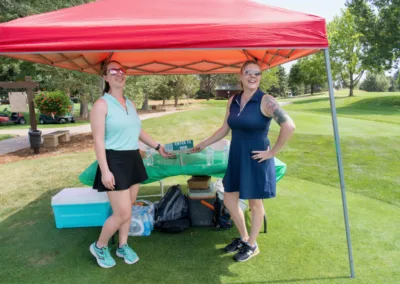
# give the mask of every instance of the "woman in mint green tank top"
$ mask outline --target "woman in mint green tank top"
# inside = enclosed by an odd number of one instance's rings
[[[106,84],[103,96],[95,102],[91,111],[90,117],[96,155],[99,165],[93,187],[99,191],[106,191],[112,208],[113,214],[105,221],[99,239],[90,246],[90,251],[95,257],[101,267],[108,268],[115,265],[115,261],[111,255],[108,246],[109,239],[119,230],[119,242],[116,255],[124,259],[125,263],[132,264],[139,260],[137,255],[127,242],[131,219],[132,205],[135,201],[138,194],[140,183],[148,179],[138,146],[139,139],[145,144],[155,149],[164,157],[171,157],[165,151],[163,146],[158,143],[142,129],[141,121],[137,114],[135,105],[132,101],[123,96],[123,92],[126,80],[125,70],[119,62],[111,61],[103,67],[103,74]]]

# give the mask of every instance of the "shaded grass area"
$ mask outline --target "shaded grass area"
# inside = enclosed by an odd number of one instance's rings
[[[13,136],[15,135],[4,134],[0,134],[0,141],[5,140],[11,138],[15,137]]]

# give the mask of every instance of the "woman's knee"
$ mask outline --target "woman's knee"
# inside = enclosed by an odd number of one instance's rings
[[[239,202],[239,193],[237,192],[225,192],[224,195],[224,205],[228,207],[230,205],[235,204]]]
[[[119,212],[115,213],[114,214],[114,215],[120,224],[124,224],[126,222],[131,219],[131,210],[120,210]]]
[[[256,212],[264,212],[264,208],[262,199],[250,199],[249,202],[249,204],[251,211]]]

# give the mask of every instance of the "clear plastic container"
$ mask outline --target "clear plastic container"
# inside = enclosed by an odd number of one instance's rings
[[[206,153],[207,165],[209,166],[214,164],[214,152],[212,148],[208,147],[206,149]]]
[[[146,150],[146,165],[148,166],[152,166],[154,162],[153,151],[154,150],[150,147],[147,147]]]
[[[225,165],[228,161],[229,155],[229,145],[225,145],[223,149],[223,154],[222,161]]]

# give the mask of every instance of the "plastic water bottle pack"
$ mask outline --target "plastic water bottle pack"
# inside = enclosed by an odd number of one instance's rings
[[[132,213],[130,229],[128,235],[131,236],[149,236],[154,228],[154,205],[152,202],[144,200],[137,200],[132,207]]]

